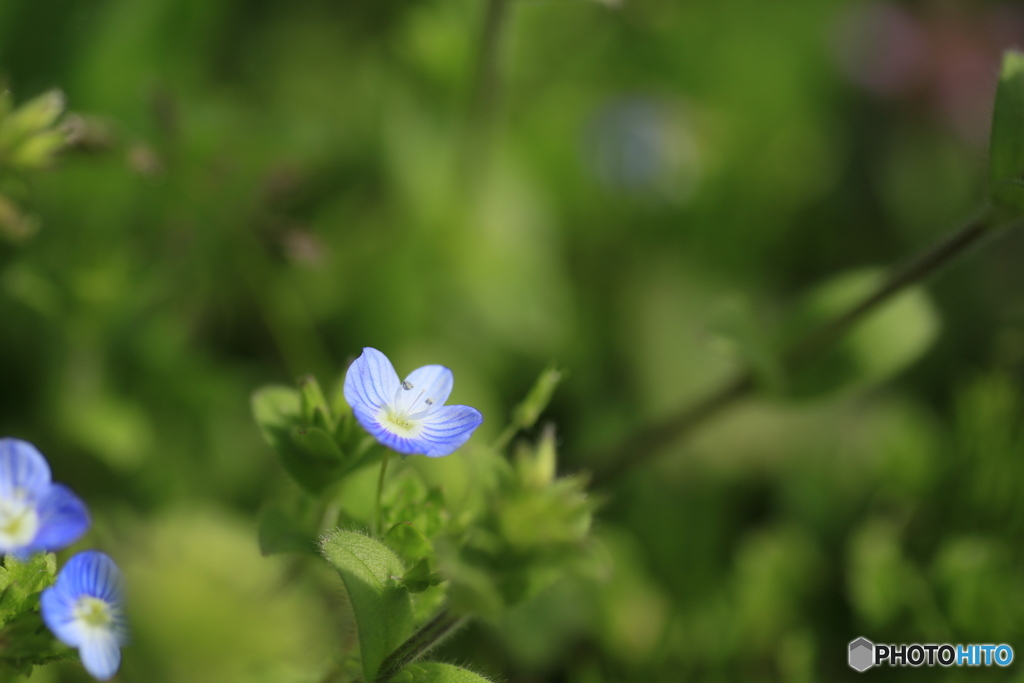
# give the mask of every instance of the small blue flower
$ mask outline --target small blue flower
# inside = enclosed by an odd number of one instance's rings
[[[51,482],[51,473],[48,463],[39,451],[28,442],[11,438],[0,439],[0,553],[10,554],[23,559],[34,553],[55,551],[75,543],[90,527],[90,518],[85,504],[67,487]]]
[[[53,586],[46,589],[41,593],[40,606],[43,621],[58,639],[67,645],[78,649],[84,667],[93,677],[106,681],[116,673],[121,659],[120,647],[127,643],[127,623],[123,606],[123,577],[120,570],[110,557],[101,552],[89,550],[78,554],[71,558],[59,573]]]
[[[344,385],[344,394],[358,422],[382,444],[397,452],[407,454],[422,454],[433,457],[449,455],[466,442],[483,419],[479,410],[463,405],[443,406],[453,387],[452,371],[440,365],[428,365],[415,370],[402,382],[387,357],[378,350],[367,347],[348,369]]]

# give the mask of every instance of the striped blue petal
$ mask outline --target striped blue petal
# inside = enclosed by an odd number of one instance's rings
[[[460,405],[442,407],[424,418],[419,439],[421,448],[418,452],[431,457],[439,457],[451,454],[465,443],[483,420],[482,414],[474,408]]]
[[[400,411],[405,411],[409,414],[417,414],[424,411],[429,413],[441,407],[447,400],[453,388],[453,374],[451,370],[441,365],[427,365],[415,370],[407,376],[403,385],[410,388],[399,393],[399,399],[395,406]]]
[[[101,599],[111,603],[121,604],[123,597],[123,576],[120,570],[109,556],[99,551],[89,550],[76,555],[69,560],[58,576],[58,583],[63,581],[67,591],[75,595],[85,595]]]
[[[346,374],[343,390],[347,402],[354,408],[360,406],[368,411],[380,408],[393,402],[401,384],[397,374],[388,358],[378,350],[366,346],[363,352],[350,366]]]
[[[0,497],[9,498],[21,492],[34,496],[43,495],[51,482],[51,472],[47,461],[33,445],[25,441],[12,438],[2,438],[0,442]]]
[[[40,597],[40,610],[43,621],[59,640],[69,646],[77,648],[84,667],[93,677],[105,681],[115,675],[120,663],[120,647],[128,641],[123,602],[123,575],[110,557],[98,551],[86,551],[71,558],[58,575],[54,585],[44,590]],[[95,618],[97,608],[101,618]]]

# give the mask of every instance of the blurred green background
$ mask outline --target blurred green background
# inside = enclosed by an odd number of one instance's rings
[[[600,454],[768,355],[804,316],[834,309],[872,279],[870,268],[898,262],[946,233],[971,213],[984,190],[987,130],[1001,51],[1024,39],[1024,11],[1010,3],[698,0],[514,0],[508,4],[493,77],[478,77],[485,0],[4,0],[0,2],[0,69],[17,103],[57,86],[66,93],[77,140],[49,171],[3,176],[0,248],[0,433],[34,441],[94,511],[94,529],[81,545],[107,550],[127,570],[133,634],[118,681],[326,681],[354,640],[339,581],[326,566],[297,573],[287,557],[259,557],[256,516],[290,484],[249,416],[249,393],[311,372],[330,384],[364,345],[384,350],[402,375],[421,364],[444,363],[456,372],[454,402],[477,406],[486,418],[475,439],[493,439],[540,369],[553,360],[570,372],[548,414],[559,426],[563,471],[599,468]],[[473,624],[437,653],[502,681],[836,681],[856,678],[845,662],[848,641],[1010,643],[1024,656],[1024,393],[1024,235],[1008,234],[905,299],[799,381],[764,378],[769,390],[599,490],[604,502],[595,531],[607,550],[609,573],[600,581],[566,580],[496,624]],[[875,670],[877,680],[1024,680],[1018,662],[1006,670]],[[37,670],[34,682],[87,680],[79,666]],[[471,467],[472,446],[437,467]]]

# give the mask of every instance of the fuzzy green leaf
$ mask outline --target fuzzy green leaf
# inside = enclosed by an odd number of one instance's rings
[[[324,556],[338,571],[348,592],[357,625],[365,681],[374,681],[383,659],[402,643],[413,631],[413,608],[409,592],[398,579],[405,573],[405,568],[396,554],[380,542],[358,533],[337,530],[322,541],[321,548]]]
[[[34,605],[39,592],[53,583],[56,572],[56,559],[54,553],[37,554],[25,561],[21,561],[9,555],[4,559],[4,566],[0,568],[0,619],[4,624],[19,613]]]
[[[391,683],[489,683],[487,679],[471,671],[454,665],[434,662],[428,662],[409,665],[391,679]]]

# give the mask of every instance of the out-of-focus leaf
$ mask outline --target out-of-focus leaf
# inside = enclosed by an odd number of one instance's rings
[[[850,599],[855,611],[870,625],[883,626],[889,623],[907,607],[908,602],[913,600],[913,590],[918,582],[915,570],[904,557],[897,527],[884,520],[873,520],[862,527],[852,536],[848,551],[847,580]]]
[[[57,119],[64,111],[65,101],[63,93],[58,90],[52,90],[18,107],[0,122],[0,153],[8,154],[26,140],[35,135],[43,132],[55,123]]]
[[[297,523],[278,509],[272,507],[262,515],[259,524],[258,535],[261,553],[265,556],[280,553],[306,553],[317,554],[317,540],[309,534]]]
[[[24,213],[14,202],[0,194],[0,235],[14,243],[21,243],[36,233],[40,225],[40,221],[37,217]]]
[[[999,207],[1011,210],[1019,216],[1024,210],[1024,53],[1009,50],[1004,57],[994,107],[991,132],[989,160],[990,190],[994,203]]]
[[[34,135],[23,142],[9,155],[8,162],[14,167],[25,170],[45,168],[51,164],[56,153],[66,146],[67,140],[67,134],[62,130],[53,130]]]
[[[752,301],[746,297],[737,295],[726,298],[719,308],[709,325],[709,336],[714,347],[748,367],[764,387],[773,392],[781,392],[785,384],[783,368],[777,355],[772,347],[770,336],[763,327],[758,317]]]
[[[840,342],[817,358],[810,360],[807,367],[790,378],[786,389],[792,397],[806,398],[839,390],[873,385],[888,379],[918,360],[931,346],[938,334],[940,324],[938,314],[926,293],[919,287],[910,287],[852,328]],[[828,281],[813,292],[797,317],[797,326],[802,333],[816,328],[861,300],[878,286],[884,276],[880,270],[869,269],[845,273]]]
[[[322,539],[321,552],[340,574],[349,596],[357,624],[365,681],[373,681],[384,658],[406,639],[413,630],[413,610],[410,595],[399,579],[405,572],[405,568],[394,552],[376,540],[355,532],[337,531]]]
[[[322,461],[325,467],[330,468],[338,466],[343,458],[342,453],[329,434],[321,428],[315,427],[304,428],[296,427],[291,432],[293,442],[300,447],[310,459]]]
[[[471,564],[461,557],[458,548],[453,544],[445,543],[439,545],[439,565],[442,575],[450,581],[448,591],[451,609],[455,614],[474,614],[486,619],[496,620],[504,611],[505,601],[490,574],[484,570]]]
[[[72,391],[65,399],[60,412],[61,424],[69,437],[95,455],[113,469],[121,471],[133,471],[140,467],[151,453],[155,439],[149,415],[137,404],[110,393],[89,391],[80,393]]]
[[[547,406],[557,386],[564,378],[564,372],[551,365],[540,374],[525,398],[515,409],[513,413],[513,421],[520,429],[527,429],[535,424],[539,416]]]
[[[405,559],[417,561],[429,557],[433,552],[432,545],[424,533],[408,522],[398,522],[386,533],[386,539]]]
[[[433,586],[437,585],[443,581],[443,577],[438,573],[432,571],[429,560],[425,558],[418,562],[403,575],[402,580],[402,584],[408,588],[411,592],[417,593],[422,592]]]
[[[501,501],[497,511],[503,538],[512,546],[520,549],[552,547],[579,544],[583,542],[590,528],[594,504],[585,493],[584,480],[577,478],[561,478],[543,490],[518,492]]]
[[[254,418],[261,430],[266,441],[274,448],[278,448],[281,433],[285,432],[298,425],[301,403],[299,392],[289,387],[279,386],[269,386],[254,392],[252,399],[252,406]]]
[[[333,418],[325,397],[315,377],[307,376],[300,381],[301,402],[303,417],[307,424],[323,429],[329,433],[333,432],[335,427]]]
[[[550,485],[555,478],[557,462],[554,425],[549,425],[544,430],[538,443],[533,447],[523,444],[516,450],[515,469],[520,481],[524,488],[533,489],[540,489]]]
[[[279,455],[282,463],[295,480],[314,493],[318,493],[337,480],[343,469],[343,455],[329,434],[322,429],[305,425],[302,415],[302,399],[299,391],[288,387],[270,386],[253,393],[252,404],[254,417],[265,439]]]

